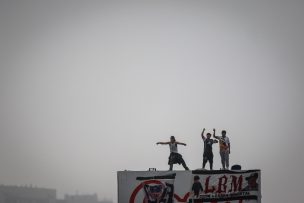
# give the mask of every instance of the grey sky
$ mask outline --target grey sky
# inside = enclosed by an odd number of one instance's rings
[[[258,168],[262,170],[262,201],[266,203],[277,202],[301,202],[304,179],[302,172],[304,160],[302,155],[304,108],[303,78],[304,46],[304,1],[139,1],[135,2],[115,1],[27,1],[0,0],[0,184],[29,184],[57,189],[60,198],[66,193],[98,193],[99,197],[116,198],[116,170],[145,170],[151,167],[167,171],[168,146],[155,146],[156,141],[167,141],[172,133],[178,140],[188,143],[186,147],[180,146],[179,150],[192,170],[201,167],[203,146],[200,137],[201,130],[205,127],[209,131],[226,129],[231,142],[231,163],[239,163],[246,169]],[[214,146],[215,168],[220,168],[218,146]]]

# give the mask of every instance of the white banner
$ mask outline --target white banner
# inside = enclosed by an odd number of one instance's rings
[[[194,203],[202,202],[221,203],[219,202],[228,203],[244,203],[242,202],[251,203],[255,203],[260,202],[261,195],[260,190],[260,170],[253,170],[251,171],[193,171],[192,178],[192,183],[190,191],[190,197],[188,201],[189,203],[196,202]]]
[[[260,170],[238,171],[230,171],[226,170],[220,171],[197,170],[198,171],[124,171],[118,172],[118,203],[191,203],[196,202],[225,203],[261,203],[261,185]]]

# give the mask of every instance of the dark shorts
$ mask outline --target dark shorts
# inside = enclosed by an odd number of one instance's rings
[[[206,151],[203,155],[203,159],[206,160],[210,161],[211,163],[213,160],[213,153],[206,153]]]
[[[170,153],[170,155],[168,159],[169,159],[168,162],[169,165],[174,164],[180,164],[184,162],[184,161],[181,154],[177,153],[172,153],[174,152]]]

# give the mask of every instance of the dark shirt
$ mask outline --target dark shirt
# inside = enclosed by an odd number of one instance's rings
[[[208,138],[204,140],[204,153],[207,154],[212,154],[212,144],[214,144],[215,143],[213,139],[210,139]]]
[[[203,190],[203,188],[200,182],[194,182],[192,186],[192,191],[194,192],[195,196],[198,196],[201,190],[202,192]]]

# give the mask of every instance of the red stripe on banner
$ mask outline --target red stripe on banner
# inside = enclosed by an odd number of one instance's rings
[[[152,184],[150,183],[158,184],[162,184],[162,182],[158,180],[147,180],[149,181],[145,181],[138,185],[133,192],[130,197],[129,203],[135,203],[135,199],[138,193],[143,187],[144,184]],[[182,198],[176,194],[174,194],[174,197],[177,201],[182,202],[187,202],[188,199],[190,195],[190,192],[188,192],[188,194],[187,192],[183,198]]]
[[[187,194],[186,192],[186,195],[182,198],[175,194],[174,193],[174,198],[180,202],[187,202],[188,197],[189,199],[190,193],[189,191]]]

